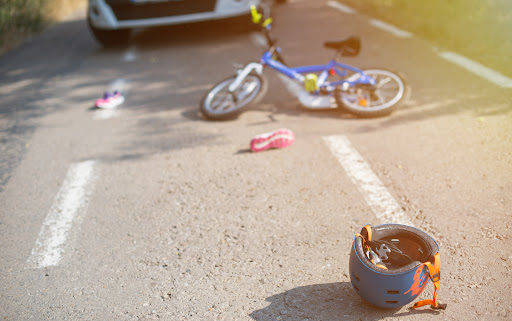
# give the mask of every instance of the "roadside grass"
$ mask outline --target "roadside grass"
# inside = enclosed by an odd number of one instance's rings
[[[0,0],[0,54],[1,54],[15,47],[27,38],[42,31],[43,29],[67,16],[87,0]]]
[[[443,49],[456,52],[481,63],[508,76],[512,76],[512,0],[431,0],[427,1],[421,0],[341,0],[339,1],[350,6],[361,12],[380,19],[425,38]]]

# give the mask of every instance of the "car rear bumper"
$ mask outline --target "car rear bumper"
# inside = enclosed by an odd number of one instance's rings
[[[157,26],[226,18],[247,14],[250,12],[250,5],[260,1],[250,0],[89,0],[88,12],[88,16],[92,25],[97,28],[102,29],[116,29]]]

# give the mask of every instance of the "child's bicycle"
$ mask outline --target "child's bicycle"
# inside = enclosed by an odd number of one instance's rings
[[[340,56],[356,56],[360,50],[360,38],[351,37],[343,41],[324,43],[325,47],[336,50],[336,54],[328,64],[296,67],[292,69],[286,65],[281,55],[281,49],[276,46],[276,40],[271,36],[272,20],[267,13],[268,9],[264,7],[259,11],[252,5],[251,10],[253,22],[262,25],[268,47],[262,56],[259,63],[253,62],[238,70],[236,74],[214,85],[204,97],[200,105],[201,112],[209,119],[219,120],[232,118],[248,107],[250,102],[254,102],[263,96],[266,88],[266,80],[262,77],[263,66],[268,66],[282,74],[288,83],[288,88],[294,94],[305,107],[314,109],[338,107],[362,117],[376,117],[390,114],[405,95],[406,87],[401,77],[390,71],[382,69],[371,69],[363,70],[335,61]]]

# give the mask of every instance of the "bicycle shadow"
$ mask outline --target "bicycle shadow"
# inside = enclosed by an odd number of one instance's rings
[[[406,123],[419,122],[442,117],[464,114],[468,114],[480,119],[492,116],[512,114],[512,104],[505,94],[501,97],[495,98],[493,102],[489,102],[489,98],[490,94],[482,93],[478,94],[462,94],[451,98],[439,99],[434,99],[432,95],[419,94],[415,97],[415,101],[399,106],[398,110],[393,113],[391,117],[386,117],[379,119],[371,124],[366,124],[353,130],[356,133],[364,133],[377,131],[383,128],[388,128]]]
[[[287,291],[271,296],[265,300],[271,303],[266,307],[252,312],[248,315],[256,321],[273,320],[282,320],[286,321],[299,320],[323,321],[352,320],[381,320],[390,317],[399,317],[420,314],[438,315],[441,312],[427,309],[425,310],[409,310],[407,306],[399,309],[381,309],[368,304],[359,297],[352,288],[350,282],[337,282],[335,283],[316,284],[297,287]]]
[[[297,97],[286,89],[286,85],[282,82],[276,74],[271,71],[264,73],[263,77],[267,80],[268,85],[268,89],[259,103],[250,105],[242,114],[249,111],[264,113],[265,115],[258,121],[249,123],[248,126],[255,126],[273,123],[277,123],[280,115],[308,117],[309,118],[321,118],[351,120],[361,119],[360,118],[338,107],[332,108],[309,108],[302,105]],[[183,117],[190,120],[197,120],[210,121],[196,109],[188,109],[182,112]],[[239,115],[219,121],[235,121],[242,115]],[[210,88],[202,90],[201,94],[204,95]]]

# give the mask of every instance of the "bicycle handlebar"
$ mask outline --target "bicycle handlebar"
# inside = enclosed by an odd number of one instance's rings
[[[255,5],[251,5],[250,7],[252,19],[252,22],[256,24],[259,24],[261,20],[262,16],[262,14],[258,12],[258,11]]]
[[[271,32],[271,25],[273,20],[270,16],[270,9],[268,6],[260,5],[261,13],[255,5],[250,6],[251,12],[252,22],[259,25],[263,28],[266,39],[269,47],[272,47],[276,42],[272,36],[270,30]]]
[[[272,23],[272,19],[270,16],[270,9],[268,6],[260,4],[258,7],[261,9],[261,14],[258,10],[258,9],[255,5],[251,5],[250,7],[252,19],[253,23],[257,24],[261,24],[264,27]],[[263,23],[262,21],[263,18]]]

